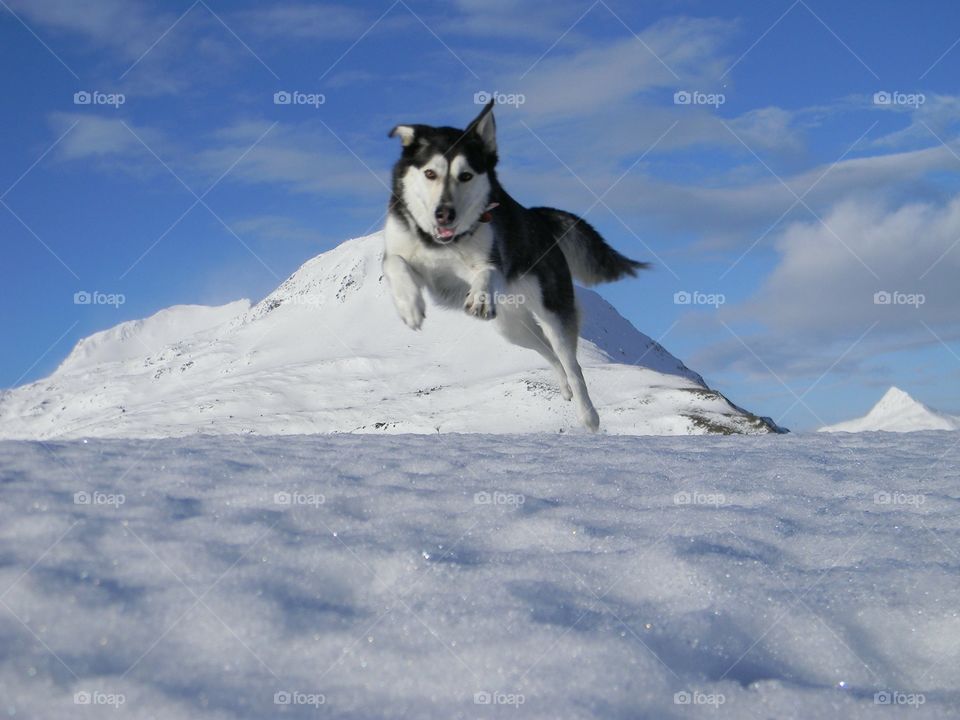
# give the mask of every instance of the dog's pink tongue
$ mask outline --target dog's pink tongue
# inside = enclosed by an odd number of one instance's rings
[[[453,237],[455,231],[451,228],[438,228],[437,233],[439,237],[446,238]]]

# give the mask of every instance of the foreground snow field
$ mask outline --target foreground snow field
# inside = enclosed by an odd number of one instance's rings
[[[960,500],[953,433],[736,437],[443,436],[197,437],[151,441],[0,442],[0,712],[17,718],[486,718],[779,718],[956,717],[960,706]]]

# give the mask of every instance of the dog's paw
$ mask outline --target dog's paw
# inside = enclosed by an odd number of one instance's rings
[[[493,295],[489,292],[485,290],[471,289],[467,296],[464,306],[464,309],[468,314],[483,320],[490,320],[496,318],[496,310]]]
[[[586,428],[592,432],[597,432],[600,424],[598,412],[592,407],[590,407],[583,410],[580,417],[581,421]]]
[[[572,390],[569,384],[565,379],[561,379],[560,384],[559,390],[562,398],[567,401],[571,400],[573,395]]]
[[[400,317],[407,326],[414,330],[420,330],[425,317],[425,303],[422,294],[418,292],[405,297],[395,297],[395,303]]]

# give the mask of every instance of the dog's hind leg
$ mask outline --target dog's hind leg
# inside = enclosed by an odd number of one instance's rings
[[[515,311],[507,313],[502,313],[498,317],[498,329],[507,340],[516,345],[537,351],[547,361],[557,374],[561,396],[568,401],[572,399],[572,391],[563,366],[533,315],[524,311]]]
[[[581,422],[592,431],[599,429],[599,416],[590,399],[582,371],[576,356],[578,337],[577,325],[573,318],[565,319],[547,309],[537,315],[537,319],[544,334],[552,347],[564,370],[571,387],[573,396],[576,401]]]

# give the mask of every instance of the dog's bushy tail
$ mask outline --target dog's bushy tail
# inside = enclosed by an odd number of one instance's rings
[[[614,281],[626,276],[635,276],[638,270],[648,268],[650,264],[629,259],[608,245],[601,236],[588,222],[573,214],[561,210],[544,207],[531,208],[549,224],[552,234],[563,252],[574,278],[586,285],[591,285]]]

